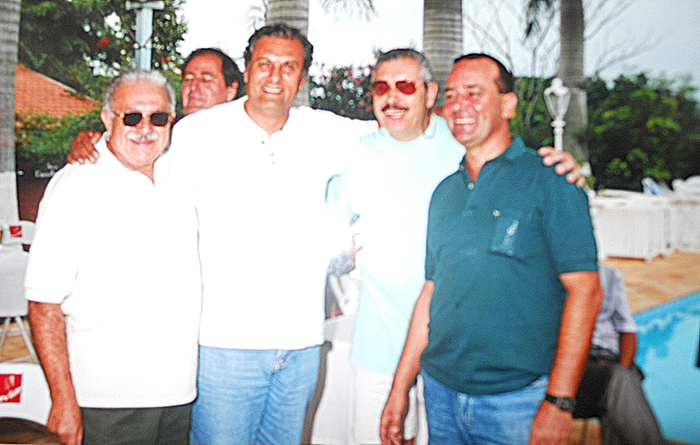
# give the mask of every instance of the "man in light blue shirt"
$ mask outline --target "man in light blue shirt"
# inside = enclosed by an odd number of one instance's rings
[[[420,371],[423,376],[430,443],[488,443],[493,444],[564,443],[569,433],[573,398],[582,374],[600,300],[594,237],[585,194],[542,166],[537,155],[509,132],[509,123],[517,107],[513,76],[501,63],[487,55],[475,54],[458,58],[449,77],[443,114],[453,135],[467,151],[458,171],[442,181],[432,196],[428,222],[424,288],[417,300],[407,337],[381,421],[382,442],[401,445],[407,436],[402,420],[408,403],[408,394]]]
[[[435,187],[447,176],[454,172],[465,153],[463,146],[454,139],[444,119],[430,112],[438,95],[438,85],[433,81],[430,63],[423,54],[412,49],[395,49],[379,56],[372,78],[373,109],[381,128],[376,132],[363,138],[347,172],[333,185],[340,190],[338,201],[348,214],[357,215],[361,245],[358,260],[360,267],[361,287],[350,359],[353,365],[353,430],[356,443],[378,444],[381,412],[390,390],[393,375],[400,357],[414,305],[424,282],[424,265],[428,206]],[[414,389],[404,427],[406,442],[411,444],[417,433],[417,401]]]

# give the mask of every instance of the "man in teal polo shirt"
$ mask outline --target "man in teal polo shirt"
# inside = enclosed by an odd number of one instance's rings
[[[585,193],[555,174],[552,168],[543,166],[538,155],[509,133],[509,122],[517,107],[513,76],[499,61],[482,54],[471,54],[458,59],[448,79],[443,113],[455,138],[468,150],[459,171],[445,179],[434,192],[430,207],[427,239],[426,282],[415,308],[405,346],[382,418],[381,433],[383,443],[401,444],[401,423],[408,390],[422,368],[431,444],[566,444],[569,435],[575,394],[582,375],[601,298],[597,269],[595,242]]]

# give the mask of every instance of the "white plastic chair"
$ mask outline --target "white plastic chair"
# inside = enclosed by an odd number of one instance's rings
[[[51,406],[51,399],[47,383],[41,366],[37,364],[2,362],[0,366],[0,417],[7,417],[25,419],[45,425],[47,421]]]
[[[25,221],[23,220],[2,224],[2,236],[1,240],[4,247],[13,246],[30,245],[34,237],[35,223],[31,221]]]
[[[685,180],[679,179],[675,179],[672,183],[674,192],[673,195],[673,201],[676,213],[675,224],[675,242],[678,250],[689,252],[700,252],[700,176],[694,176]]]

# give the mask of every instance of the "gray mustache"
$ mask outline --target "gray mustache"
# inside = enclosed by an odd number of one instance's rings
[[[127,135],[127,139],[131,141],[138,142],[144,141],[148,142],[152,142],[157,140],[160,136],[156,133],[154,132],[150,132],[145,134],[135,133],[131,133]]]

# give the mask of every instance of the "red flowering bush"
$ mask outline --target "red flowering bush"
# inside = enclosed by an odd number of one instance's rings
[[[101,49],[106,47],[110,45],[111,44],[111,40],[107,36],[103,37],[96,43],[97,48]]]

